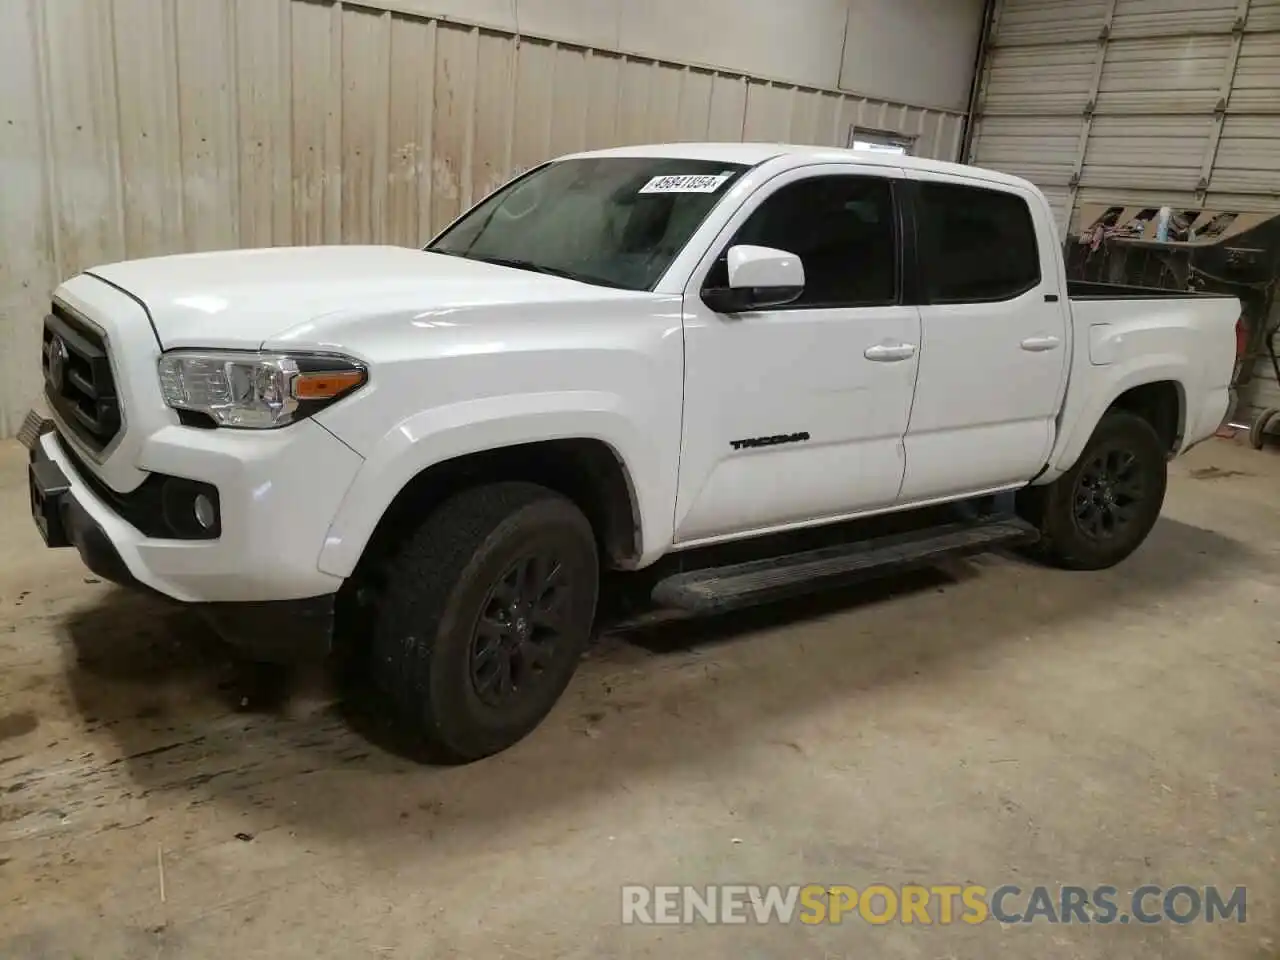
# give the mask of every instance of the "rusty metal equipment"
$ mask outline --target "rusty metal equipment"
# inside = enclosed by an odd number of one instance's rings
[[[1280,215],[1240,211],[1088,204],[1080,206],[1065,248],[1068,279],[1231,294],[1240,297],[1243,310],[1237,325],[1237,360],[1233,383],[1231,426],[1249,431],[1254,447],[1261,447],[1269,423],[1280,423],[1280,411],[1270,407],[1249,412],[1239,409],[1238,397],[1256,375],[1259,358],[1269,357],[1276,380],[1280,385],[1280,362],[1276,353],[1279,320],[1274,309],[1280,278]],[[1243,413],[1249,422],[1237,422]]]

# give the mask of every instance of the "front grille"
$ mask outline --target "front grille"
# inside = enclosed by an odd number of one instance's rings
[[[108,446],[120,431],[123,422],[105,338],[72,311],[54,301],[51,314],[45,318],[42,347],[42,365],[46,397],[53,408],[81,442],[96,453]]]

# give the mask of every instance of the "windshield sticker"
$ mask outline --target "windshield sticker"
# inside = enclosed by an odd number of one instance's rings
[[[730,178],[729,173],[719,175],[664,175],[654,177],[639,190],[639,194],[684,193],[714,193]]]

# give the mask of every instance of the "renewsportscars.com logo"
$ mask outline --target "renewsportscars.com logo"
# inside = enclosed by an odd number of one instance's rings
[[[627,924],[822,924],[861,922],[876,925],[893,923],[926,925],[977,924],[992,920],[1008,925],[1040,923],[1059,924],[1142,924],[1246,921],[1246,887],[1237,886],[1224,893],[1224,888],[1181,884],[1168,887],[1148,884],[1126,892],[1112,885],[1024,887],[1008,884],[992,888],[976,885],[873,884],[860,889],[844,885],[767,885],[728,884],[700,886],[623,886],[622,891],[622,923]]]

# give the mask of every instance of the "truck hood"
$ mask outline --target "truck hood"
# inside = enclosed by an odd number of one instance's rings
[[[500,304],[590,300],[628,293],[537,273],[408,248],[389,246],[321,246],[216,252],[127,261],[94,268],[88,272],[128,293],[146,305],[162,348],[193,347],[253,350],[295,328],[327,315],[370,313],[399,309],[426,310]]]

